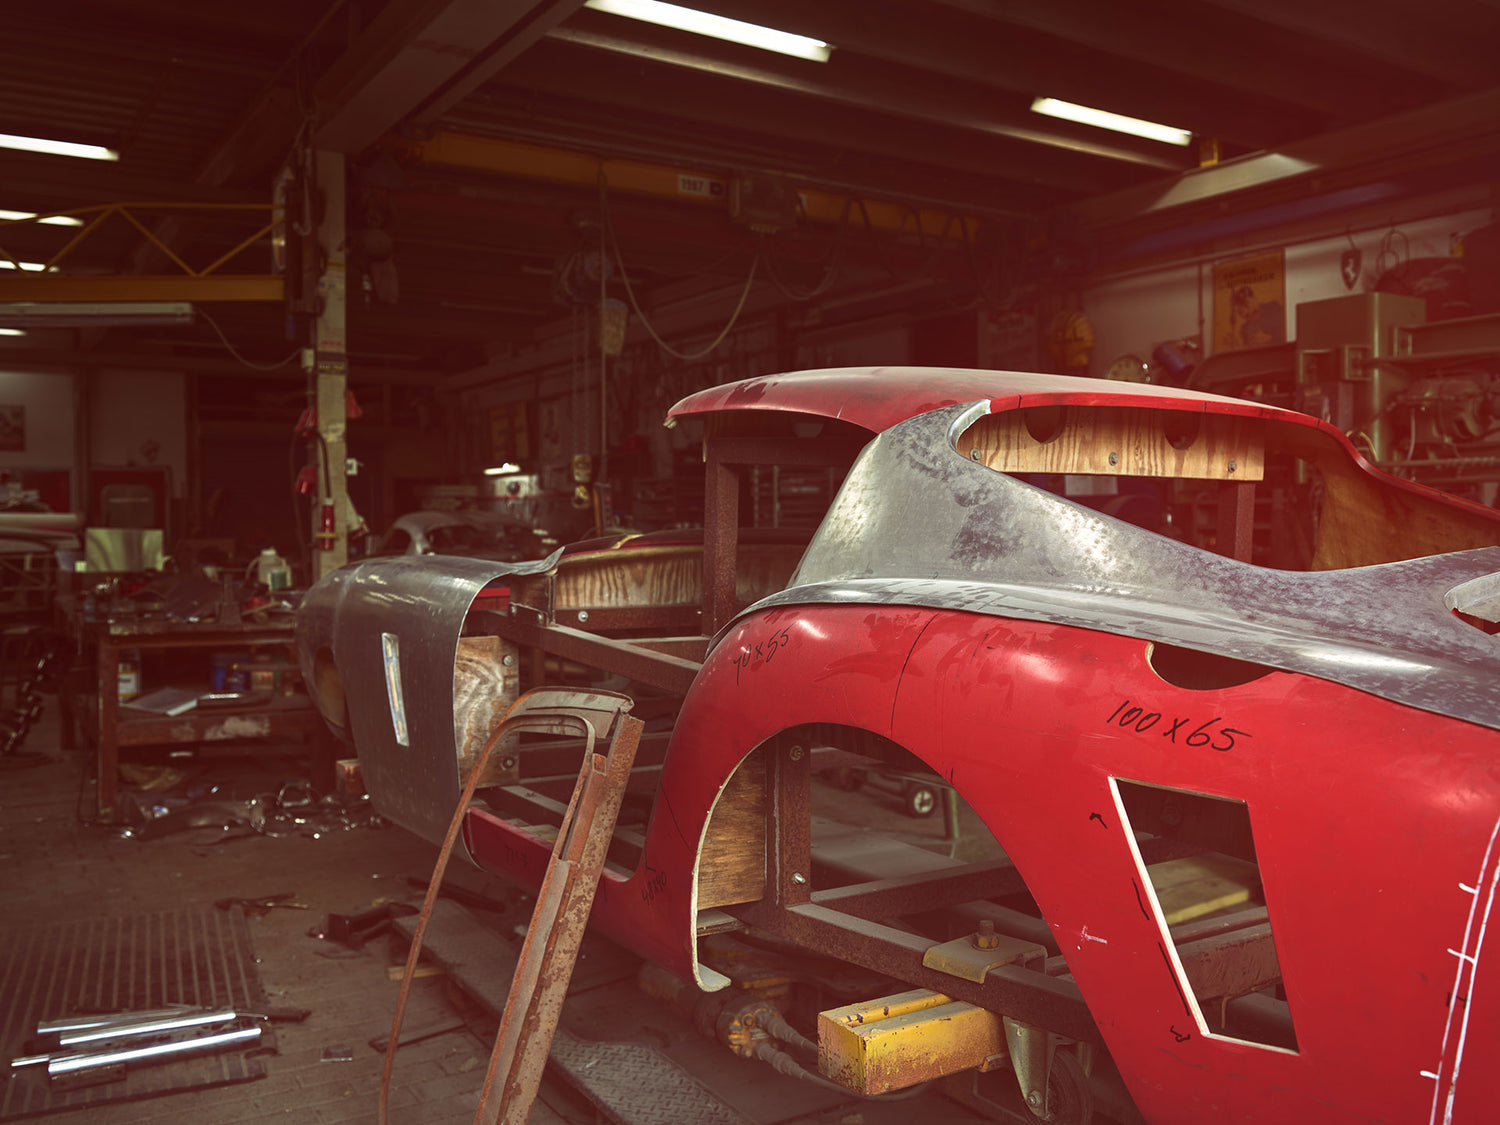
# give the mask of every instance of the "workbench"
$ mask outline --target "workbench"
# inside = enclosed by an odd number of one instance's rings
[[[75,602],[59,607],[84,652],[96,652],[94,684],[98,697],[95,723],[90,724],[98,763],[98,814],[103,821],[115,819],[120,748],[167,744],[183,745],[208,744],[243,739],[307,739],[327,736],[325,725],[306,692],[252,696],[242,702],[202,705],[178,715],[156,714],[123,706],[118,697],[121,653],[125,650],[204,650],[292,648],[296,638],[289,614],[260,624],[250,619],[237,626],[176,621],[157,615],[110,614],[88,617]],[[64,746],[72,743],[77,717],[76,699],[64,691],[62,709]]]

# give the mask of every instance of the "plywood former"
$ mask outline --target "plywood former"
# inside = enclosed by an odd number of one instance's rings
[[[622,607],[696,604],[701,594],[701,549],[669,547],[634,552],[627,548],[577,560],[567,560],[558,570],[554,597],[557,610],[585,607]]]
[[[515,646],[497,636],[459,638],[454,670],[454,733],[461,785],[466,782],[485,744],[519,693],[519,663]],[[519,776],[516,743],[518,736],[513,733],[506,736],[492,753],[480,783],[480,787],[513,784]]]
[[[1367,566],[1484,547],[1500,545],[1500,512],[1435,490],[1413,488],[1382,473],[1361,467],[1350,455],[1347,447],[1328,434],[1285,423],[1270,425],[1270,445],[1273,453],[1287,454],[1305,463],[1299,468],[1298,502],[1314,505],[1316,539],[1310,570],[1329,570]]]
[[[764,897],[766,878],[766,762],[764,749],[757,749],[745,758],[727,782],[712,810],[698,865],[698,908],[702,910],[720,906],[757,901]]]
[[[638,607],[695,606],[701,602],[703,549],[696,545],[632,549],[628,548],[574,561],[565,561],[556,575],[554,606],[556,610]],[[786,587],[804,548],[799,544],[740,544],[737,559],[735,601],[741,607]]]
[[[1364,473],[1351,464],[1324,463],[1323,487],[1312,570],[1337,569],[1378,564],[1500,544],[1500,522],[1492,512],[1473,511],[1456,503],[1448,504]]]
[[[1261,422],[1255,418],[1194,412],[1094,406],[1043,406],[983,416],[956,443],[959,453],[1002,472],[1185,478],[1253,482],[1264,477],[1264,451]]]

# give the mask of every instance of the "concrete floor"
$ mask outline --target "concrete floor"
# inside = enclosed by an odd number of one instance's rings
[[[156,839],[135,839],[79,819],[89,800],[86,754],[60,751],[54,699],[47,699],[47,711],[24,745],[27,760],[0,762],[0,861],[7,873],[1,933],[33,922],[118,916],[290,892],[308,909],[277,909],[249,921],[263,985],[275,1005],[311,1010],[305,1022],[280,1025],[266,1078],[236,1086],[187,1092],[48,1116],[59,1125],[123,1125],[176,1120],[211,1125],[277,1120],[326,1123],[375,1121],[382,1057],[369,1043],[387,1034],[398,988],[386,971],[403,960],[400,947],[382,937],[356,952],[307,935],[330,912],[354,914],[385,898],[421,899],[407,878],[427,879],[436,850],[400,828],[361,828],[314,838],[261,836],[229,840],[213,829],[194,829]],[[915,1119],[961,1122],[979,1120],[933,1091],[907,1102],[882,1103],[844,1097],[774,1073],[762,1063],[738,1059],[698,1034],[678,1011],[644,996],[634,983],[635,962],[606,951],[590,967],[588,949],[562,1024],[585,1038],[641,1043],[657,1047],[759,1125],[796,1122],[871,1125]],[[391,1097],[391,1121],[400,1125],[470,1122],[488,1057],[492,1024],[465,1005],[441,976],[416,981],[404,1028],[441,1032],[399,1051]],[[274,787],[303,766],[296,756],[263,754],[254,759],[232,758],[186,766],[239,799]],[[815,797],[815,803],[856,821],[885,818],[913,840],[946,852],[941,817],[918,821],[901,815],[897,797],[873,791]],[[550,1077],[530,1120],[538,1125],[605,1120],[569,1088]],[[469,871],[463,885],[492,898],[515,897],[500,881]],[[322,1061],[329,1047],[351,1047],[352,1062]],[[972,821],[965,830],[971,841],[984,839]]]

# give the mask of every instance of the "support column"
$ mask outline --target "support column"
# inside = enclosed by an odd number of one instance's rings
[[[346,399],[347,375],[346,316],[345,159],[342,153],[319,151],[315,158],[317,192],[323,204],[317,235],[323,262],[318,284],[319,312],[314,329],[313,398],[317,415],[317,430],[321,440],[317,443],[319,503],[313,509],[313,581],[343,566],[348,560],[349,506],[346,481]],[[326,525],[323,512],[331,505],[332,527]]]
[[[93,462],[93,385],[96,374],[91,367],[73,370],[74,442],[71,488],[72,510],[79,515],[81,527],[86,527],[90,519],[90,504],[92,488],[90,476]]]
[[[713,636],[731,617],[734,609],[736,568],[737,564],[739,479],[738,466],[722,461],[716,439],[705,438],[706,478],[704,520],[704,550],[702,566],[702,598],[701,631],[704,636]]]
[[[1220,554],[1245,562],[1251,562],[1254,528],[1256,483],[1252,481],[1227,481],[1220,484],[1217,525],[1217,550]]]

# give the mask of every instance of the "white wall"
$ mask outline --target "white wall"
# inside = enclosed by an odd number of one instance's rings
[[[68,373],[34,373],[10,371],[0,368],[0,406],[20,405],[25,408],[25,449],[21,451],[0,451],[0,468],[74,469],[75,440],[73,376]]]
[[[181,373],[103,370],[91,377],[91,464],[96,467],[170,466],[174,498],[182,498],[187,470],[186,379]]]
[[[1129,352],[1147,360],[1159,342],[1206,333],[1211,351],[1213,261],[1198,265],[1176,266],[1102,282],[1084,291],[1084,309],[1096,331],[1089,373],[1101,377],[1114,359]],[[1394,263],[1390,256],[1381,262],[1383,241],[1401,260],[1449,256],[1453,239],[1496,220],[1492,210],[1482,209],[1399,224],[1394,235],[1387,225],[1285,246],[1285,280],[1288,340],[1296,338],[1296,306],[1349,293],[1340,276],[1340,258],[1351,242],[1362,252],[1362,272],[1353,292],[1371,292],[1383,267]],[[1224,254],[1222,261],[1255,256],[1259,251],[1247,250]]]

